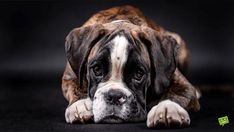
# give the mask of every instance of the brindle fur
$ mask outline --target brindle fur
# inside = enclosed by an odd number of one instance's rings
[[[125,20],[135,25],[148,27],[158,32],[159,34],[166,35],[173,37],[177,42],[180,48],[178,52],[176,57],[177,63],[177,67],[172,77],[171,84],[166,94],[164,94],[160,100],[169,99],[179,104],[187,110],[191,110],[198,111],[200,107],[196,93],[196,89],[186,79],[181,72],[183,72],[186,70],[189,59],[189,53],[186,45],[184,41],[178,34],[167,31],[163,28],[149,19],[144,16],[142,12],[138,9],[129,5],[125,6],[115,7],[107,10],[101,11],[91,17],[82,27],[90,26],[96,24],[106,24],[111,22],[115,20]],[[62,82],[62,89],[64,97],[66,98],[70,105],[76,101],[82,98],[87,97],[87,84],[85,83],[82,88],[80,88],[79,81],[78,77],[76,75],[73,71],[68,61],[63,75]],[[158,103],[160,101],[156,101],[151,103],[152,106]],[[135,32],[132,32],[133,37]]]

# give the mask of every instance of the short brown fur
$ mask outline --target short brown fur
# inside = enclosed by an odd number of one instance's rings
[[[96,24],[104,24],[109,23],[115,20],[125,20],[135,25],[140,26],[148,27],[153,29],[159,33],[164,35],[168,35],[174,38],[180,46],[180,49],[177,57],[178,63],[177,67],[172,78],[172,84],[167,94],[164,95],[162,99],[170,99],[176,102],[186,109],[191,110],[198,111],[200,107],[198,100],[196,96],[196,90],[187,80],[180,72],[186,70],[189,59],[189,53],[185,42],[178,34],[167,31],[163,28],[149,19],[144,16],[142,12],[138,9],[134,7],[126,5],[128,6],[121,6],[112,8],[107,10],[101,11],[91,17],[83,26],[84,27]],[[67,63],[62,80],[62,89],[64,97],[68,100],[69,104],[70,105],[76,101],[82,98],[87,97],[87,84],[85,83],[82,89],[79,86],[79,82],[77,77],[73,71],[69,63]],[[91,50],[91,56],[95,56],[94,50]],[[134,36],[134,32],[132,32],[133,38]],[[88,60],[92,58],[89,57]],[[147,57],[148,55],[144,56]]]

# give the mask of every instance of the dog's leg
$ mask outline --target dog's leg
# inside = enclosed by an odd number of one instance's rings
[[[185,110],[189,110],[198,111],[200,108],[200,104],[199,106],[197,91],[187,80],[180,72],[177,68],[172,79],[172,84],[167,94],[164,95],[161,99],[161,101],[150,110],[147,117],[147,126],[151,128],[154,127],[181,127],[188,126],[190,123],[190,118],[188,112]]]
[[[76,76],[72,70],[68,62],[67,64],[64,73],[62,81],[62,89],[64,97],[66,98],[69,103],[69,104],[65,112],[65,118],[67,123],[71,123],[78,122],[84,123],[87,122],[92,121],[93,117],[92,108],[92,101],[87,96],[87,90],[86,88],[80,89],[78,85],[78,80]]]

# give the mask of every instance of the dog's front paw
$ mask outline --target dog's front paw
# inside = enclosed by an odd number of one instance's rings
[[[88,99],[82,99],[77,101],[68,107],[65,112],[65,118],[67,123],[81,122],[82,123],[89,122],[93,120],[92,105],[92,100],[91,102],[90,98],[86,98]]]
[[[167,100],[160,102],[160,103],[152,108],[149,112],[147,116],[147,125],[149,128],[153,128],[158,127],[156,128],[165,127],[184,127],[189,126],[190,122],[190,118],[186,110],[183,108],[178,104],[169,100]]]

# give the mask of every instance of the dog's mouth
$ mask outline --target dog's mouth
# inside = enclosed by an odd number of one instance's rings
[[[114,115],[110,115],[105,117],[99,122],[102,123],[120,123],[124,122],[124,119],[118,116]]]

